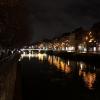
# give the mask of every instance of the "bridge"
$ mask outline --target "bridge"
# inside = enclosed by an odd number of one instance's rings
[[[51,50],[53,49],[38,49],[30,48],[32,49],[28,48],[24,48],[26,49],[19,49],[23,52],[28,51],[28,52],[35,51],[39,51],[37,52],[45,51],[43,52]]]
[[[99,54],[100,56],[100,52],[95,52],[97,51],[93,52],[88,51],[90,52],[80,51],[77,52],[73,50],[66,50],[54,49],[40,49],[36,48],[38,49],[32,48],[26,48],[24,49],[19,49],[22,51],[29,51],[27,52],[35,51],[39,51],[37,52],[45,51],[43,52],[48,51],[53,51],[58,52],[56,51],[67,52],[75,52],[81,54],[83,53],[88,54]]]
[[[21,49],[21,51],[24,51],[27,50],[27,51],[34,51],[35,50],[39,51],[39,50],[48,50],[48,49],[29,49],[27,48],[27,49]],[[50,50],[50,49],[49,50]]]

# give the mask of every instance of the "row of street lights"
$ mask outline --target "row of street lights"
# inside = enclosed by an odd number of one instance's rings
[[[75,52],[84,52],[82,53],[90,52],[94,52],[92,53],[96,52],[94,53],[100,52],[100,45],[98,41],[97,43],[97,39],[96,41],[95,37],[92,32],[88,32],[85,36],[84,34],[84,38],[83,36],[81,41],[80,41],[76,40],[75,41],[75,37],[72,41],[67,38],[69,37],[60,40],[56,39],[49,42],[41,42],[41,43],[28,47],[30,48],[33,49],[31,48],[38,49],[42,49],[49,50],[60,51]],[[76,46],[77,41],[78,41],[78,43]],[[73,40],[73,44],[72,42]]]

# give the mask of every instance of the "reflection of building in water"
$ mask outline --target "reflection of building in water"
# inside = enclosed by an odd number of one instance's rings
[[[57,69],[58,69],[66,73],[71,73],[72,69],[68,64],[69,64],[69,60],[68,62],[64,62],[61,58],[60,60],[60,57],[52,56],[54,57],[50,56],[48,58],[48,62],[51,64],[55,65]]]
[[[30,54],[25,54],[25,51],[22,55],[21,53],[21,59],[20,60],[24,58],[29,58],[29,60],[32,58],[37,58],[42,61],[46,59],[47,55],[48,54],[43,53],[45,54],[38,53],[34,54],[28,53]]]
[[[46,59],[47,55],[45,54],[43,54],[39,53],[38,55],[38,59],[42,61]]]
[[[84,72],[83,74],[83,78],[86,84],[89,89],[93,89],[94,82],[96,81],[96,74],[94,73],[87,72],[89,73]]]
[[[53,60],[52,56],[48,56],[48,60],[51,65],[53,64]]]
[[[79,76],[83,76],[82,77],[86,85],[89,89],[93,89],[95,81],[96,81],[96,73],[88,71],[89,72],[86,72],[87,68],[86,69],[86,64],[80,63]],[[89,66],[88,65],[88,67],[89,67]],[[92,66],[91,65],[91,67],[92,67]]]
[[[31,54],[32,53],[27,54],[23,53],[21,56],[21,59],[25,58],[23,57],[28,57],[29,59],[34,58],[36,58],[40,60],[41,61],[48,60],[49,64],[54,65],[56,68],[57,69],[65,73],[68,73],[66,74],[73,72],[71,71],[77,72],[77,67],[78,69],[80,78],[81,76],[84,81],[86,85],[89,89],[93,89],[94,83],[96,79],[96,75],[94,71],[95,71],[95,67],[91,66],[88,65],[82,62],[76,62],[68,60],[66,61],[62,60],[60,57],[52,56],[48,56],[50,55],[46,56],[48,55],[44,53],[43,54],[39,53]]]

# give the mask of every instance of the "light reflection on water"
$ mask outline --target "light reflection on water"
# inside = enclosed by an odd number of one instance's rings
[[[29,53],[30,54],[21,54],[21,57],[19,61],[25,57],[28,57],[30,61],[31,58],[37,58],[42,61],[45,59],[46,59],[47,55],[44,53],[45,54],[37,53],[33,54]]]
[[[78,70],[78,74],[80,78],[84,81],[86,87],[91,90],[92,89],[94,89],[94,85],[96,80],[96,74],[95,69],[96,71],[95,66],[90,65],[86,64],[83,62],[72,61],[68,60],[64,60],[59,57],[53,56],[48,55],[44,53],[43,54],[39,53],[34,53],[36,54],[22,54],[20,60],[21,60],[26,57],[28,57],[30,61],[31,58],[36,58],[41,61],[44,62],[42,61],[47,60],[48,61],[50,65],[54,65],[56,68],[56,69],[61,71],[65,73],[66,74],[70,74],[74,72],[75,72],[75,68],[76,66]]]
[[[60,57],[52,56],[48,56],[48,61],[51,65],[55,65],[57,69],[58,69],[66,73],[71,73],[72,70],[70,66],[69,65],[69,60],[68,62],[64,62]]]

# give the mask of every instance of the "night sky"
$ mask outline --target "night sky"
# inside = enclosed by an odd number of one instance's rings
[[[91,27],[94,23],[100,21],[100,0],[27,0],[25,1],[24,2],[24,6],[26,10],[27,16],[28,25],[29,29],[29,35],[30,33],[32,37],[32,41],[36,41],[40,39],[47,38],[49,37],[50,38],[54,37],[66,32],[70,32],[76,28],[81,27],[79,26],[87,28]]]

